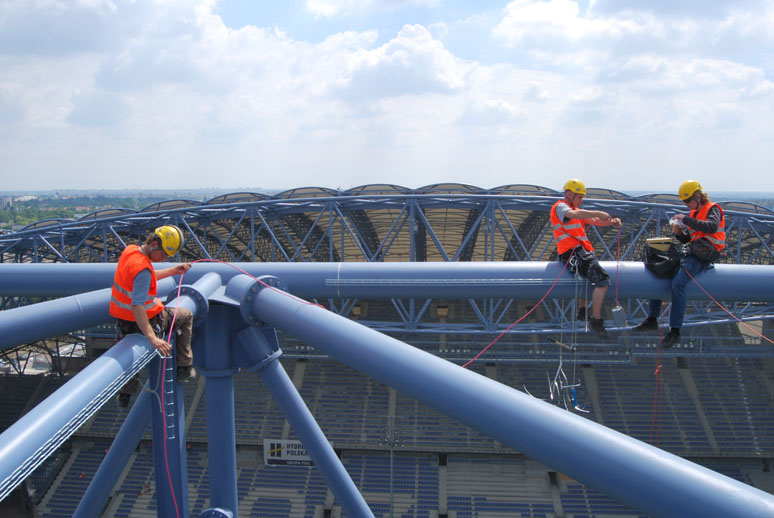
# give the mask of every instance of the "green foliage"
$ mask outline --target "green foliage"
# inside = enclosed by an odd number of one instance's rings
[[[101,195],[57,197],[54,196],[15,202],[10,206],[0,208],[0,228],[8,228],[28,225],[42,220],[53,219],[75,219],[97,210],[108,208],[122,208],[139,209],[154,203],[168,199],[168,197],[153,196],[143,197],[125,197]]]

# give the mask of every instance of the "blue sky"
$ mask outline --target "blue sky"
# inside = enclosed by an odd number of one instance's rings
[[[313,185],[343,189],[368,183],[388,183],[414,187],[447,181],[490,187],[520,182],[559,188],[568,177],[579,177],[591,186],[630,191],[672,192],[684,178],[698,178],[708,191],[772,191],[768,179],[774,162],[774,3],[761,0],[516,0],[512,1],[378,0],[5,0],[0,3],[0,177],[4,190],[52,188],[170,188],[279,189]]]

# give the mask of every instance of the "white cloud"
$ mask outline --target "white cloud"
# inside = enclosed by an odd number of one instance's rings
[[[427,93],[449,94],[462,87],[466,66],[447,51],[439,41],[434,39],[425,27],[418,25],[404,26],[397,36],[385,44],[371,51],[362,51],[355,54],[350,77],[344,79],[338,94],[347,98],[359,101],[406,95],[419,95]]]
[[[726,60],[710,59],[687,59],[650,55],[643,55],[612,65],[601,73],[600,77],[604,80],[626,85],[633,90],[662,95],[671,95],[688,91],[705,93],[709,90],[724,90],[733,95],[734,92],[756,92],[760,95],[766,91],[766,73],[760,68]]]
[[[433,7],[439,5],[442,0],[306,0],[306,10],[315,16],[329,18],[336,16],[347,16],[355,14],[361,14],[374,11],[379,12],[390,12],[395,11],[409,7]]]
[[[586,88],[571,94],[562,114],[565,123],[573,125],[606,124],[611,113],[614,112],[616,99],[609,91],[605,91],[599,88]]]
[[[658,16],[700,18],[717,18],[740,8],[757,9],[765,5],[765,0],[649,0],[645,2],[638,0],[590,0],[589,13],[596,15],[611,15],[629,12],[644,12]]]
[[[470,101],[466,103],[464,109],[458,118],[458,124],[477,126],[498,126],[516,123],[524,117],[524,111],[517,106],[504,99],[487,99]]]
[[[18,96],[9,92],[5,92],[0,88],[0,124],[7,123],[14,123],[20,121],[24,114],[23,108],[19,101]]]
[[[104,128],[117,126],[128,118],[131,113],[131,107],[121,96],[100,92],[91,92],[91,93],[77,96],[73,101],[74,108],[67,118],[68,122],[75,125],[91,128]]]
[[[541,103],[543,103],[551,100],[551,95],[545,87],[541,84],[536,82],[532,82],[525,87],[523,95],[523,99],[526,101]]]
[[[140,6],[128,0],[121,0],[121,16],[118,15],[118,6],[112,2],[96,0],[70,3],[51,0],[30,2],[19,0],[0,3],[0,55],[72,55],[85,52],[101,52],[117,48],[125,37],[136,29],[135,23],[141,10]]]
[[[680,163],[700,163],[711,176],[720,163],[771,164],[774,123],[771,119],[774,61],[771,9],[747,10],[742,2],[694,18],[661,2],[644,11],[628,0],[621,9],[598,0],[587,9],[572,0],[515,0],[499,11],[466,12],[459,21],[437,1],[351,2],[333,0],[303,3],[300,9],[331,9],[332,17],[316,21],[314,38],[270,22],[231,29],[218,17],[216,0],[83,0],[79,2],[12,0],[0,3],[0,163],[13,179],[36,178],[56,169],[79,171],[72,179],[97,186],[104,170],[122,156],[121,174],[139,184],[185,171],[192,185],[260,185],[286,187],[310,184],[337,186],[381,181],[416,186],[442,180],[493,186],[513,182],[560,185],[568,170],[593,171],[588,184],[625,189],[617,172],[633,162],[666,168],[677,161],[659,159],[665,149],[682,154]],[[461,32],[478,36],[467,41],[466,59],[454,50]],[[426,25],[407,15],[421,10]],[[534,176],[512,176],[515,163],[520,175],[529,170]],[[293,13],[310,21],[310,11]]]
[[[559,45],[563,46],[576,43],[580,40],[599,40],[608,41],[627,36],[636,36],[644,33],[648,29],[635,20],[610,18],[600,19],[585,18],[581,15],[578,3],[573,0],[514,0],[505,7],[505,15],[500,23],[492,30],[509,48],[521,45]]]
[[[689,101],[668,102],[663,113],[663,124],[666,129],[683,131],[698,130],[734,130],[744,123],[745,116],[743,110],[736,105],[722,104],[717,106]]]

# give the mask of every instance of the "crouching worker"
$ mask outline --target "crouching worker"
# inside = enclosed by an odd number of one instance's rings
[[[586,194],[585,184],[578,179],[569,179],[564,186],[564,198],[556,202],[551,209],[550,218],[560,260],[565,263],[569,262],[568,267],[571,273],[578,273],[587,279],[593,287],[592,300],[592,316],[589,321],[589,328],[600,337],[608,337],[602,317],[603,300],[610,284],[609,275],[600,265],[594,254],[594,249],[585,233],[585,225],[620,227],[622,221],[603,211],[579,209]],[[581,300],[578,316],[578,320],[586,320],[585,300]]]
[[[165,307],[157,297],[157,281],[189,270],[191,263],[185,263],[169,268],[155,271],[152,263],[164,262],[170,257],[175,255],[182,245],[182,234],[176,226],[166,225],[158,228],[146,238],[142,245],[129,245],[121,254],[113,281],[109,313],[117,319],[117,326],[122,335],[139,332],[145,336],[150,344],[164,356],[168,356],[172,350],[166,339],[174,316],[174,331],[178,333],[176,344],[177,360],[177,378],[179,382],[186,382],[196,377],[196,372],[192,365],[191,339],[193,323],[193,313],[186,308],[178,307],[176,313]],[[133,392],[140,386],[136,376],[121,389],[118,399],[119,406],[126,407]]]
[[[686,306],[685,289],[691,278],[714,266],[713,262],[718,258],[725,247],[725,220],[722,208],[710,200],[708,195],[702,191],[702,187],[697,180],[687,180],[680,185],[678,193],[681,199],[690,211],[690,215],[678,214],[672,218],[672,228],[676,238],[683,243],[690,243],[689,253],[681,259],[681,266],[677,271],[671,282],[671,308],[669,322],[670,330],[661,343],[662,348],[667,349],[672,347],[680,341],[680,332],[684,318]],[[659,330],[658,319],[662,304],[662,300],[650,300],[649,305],[649,313],[647,318],[632,330],[641,332]]]

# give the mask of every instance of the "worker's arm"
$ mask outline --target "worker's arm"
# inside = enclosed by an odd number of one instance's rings
[[[148,340],[150,344],[164,356],[169,356],[171,349],[169,343],[162,339],[157,337],[154,332],[148,318],[143,305],[132,305],[131,309],[138,327],[142,333]]]
[[[151,269],[144,269],[136,274],[133,280],[132,289],[132,304],[131,308],[136,324],[144,336],[148,339],[149,343],[163,355],[168,356],[170,352],[170,345],[162,339],[156,336],[149,321],[144,304],[147,298],[152,278],[153,273]]]
[[[621,226],[621,222],[619,218],[614,218],[606,212],[597,210],[575,209],[571,209],[566,212],[566,217],[572,219],[580,219],[584,220],[589,224],[596,226],[614,226],[617,228]]]
[[[716,205],[709,210],[706,220],[702,220],[682,214],[677,214],[673,217],[680,221],[686,226],[698,231],[709,234],[717,232],[722,216],[720,208]],[[688,233],[686,229],[685,233]]]
[[[191,267],[191,263],[182,263],[173,267],[155,271],[156,280],[160,280],[174,275],[186,273]]]

